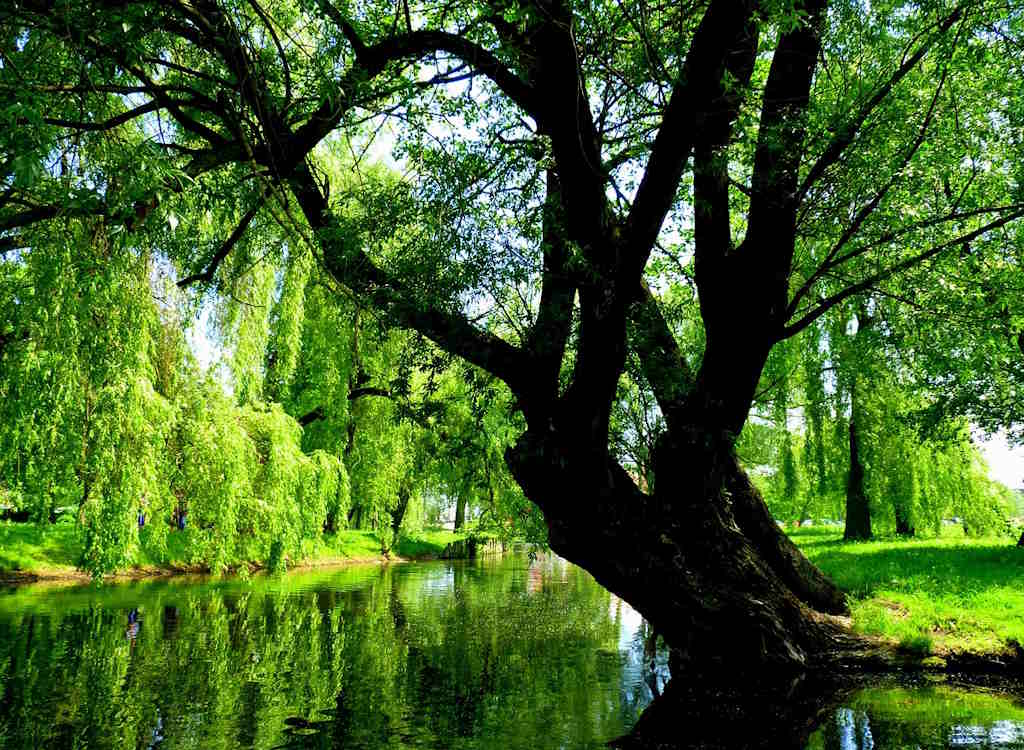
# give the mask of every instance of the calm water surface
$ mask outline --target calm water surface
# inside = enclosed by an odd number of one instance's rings
[[[358,567],[249,581],[155,582],[102,587],[58,588],[25,587],[0,593],[0,748],[599,748],[629,730],[668,677],[663,657],[644,657],[645,626],[633,610],[598,586],[586,573],[557,559],[510,556],[467,562]],[[1003,691],[965,691],[946,685],[861,690],[827,711],[809,742],[810,749],[1024,747],[1024,704]],[[700,716],[680,716],[680,747],[686,747],[687,728]]]

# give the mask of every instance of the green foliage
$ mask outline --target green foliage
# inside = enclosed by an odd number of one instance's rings
[[[623,659],[618,634],[633,625],[607,592],[582,571],[542,559],[534,564],[528,583],[521,558],[464,564],[369,566],[254,577],[251,581],[147,582],[105,587],[24,587],[0,601],[0,660],[5,701],[0,708],[0,742],[10,750],[78,744],[101,750],[151,743],[155,727],[167,745],[191,749],[251,747],[261,750],[303,743],[397,749],[415,747],[548,747],[563,741],[575,748],[596,747],[628,729],[641,708],[640,694],[622,693]],[[323,711],[341,707],[340,721],[322,721]],[[438,575],[455,584],[438,588]],[[127,619],[131,610],[137,614],[137,629]]]
[[[231,362],[238,407],[218,382],[198,375],[184,344],[173,296],[158,304],[151,295],[166,292],[158,261],[118,244],[101,223],[90,227],[69,221],[64,233],[38,234],[35,247],[0,266],[0,279],[7,326],[19,331],[15,341],[0,352],[0,483],[6,500],[46,521],[58,507],[72,506],[84,535],[79,565],[98,576],[145,558],[165,558],[171,533],[184,538],[184,560],[220,570],[241,559],[265,559],[276,543],[284,555],[299,555],[302,541],[320,537],[328,511],[343,517],[349,501],[349,482],[339,457],[318,451],[302,453],[302,428],[279,407],[252,402],[262,389],[262,351],[254,358],[251,343],[264,323],[243,304],[227,319],[235,332]],[[264,270],[254,272],[264,286],[274,273]],[[174,522],[184,515],[186,530],[174,530]]]

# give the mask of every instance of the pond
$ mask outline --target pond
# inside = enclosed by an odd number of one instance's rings
[[[664,654],[646,651],[647,627],[630,607],[601,588],[584,572],[556,558],[512,555],[475,561],[366,566],[239,580],[166,580],[98,587],[22,587],[0,593],[0,747],[5,748],[542,748],[600,748],[631,729],[646,706],[665,689],[668,673]],[[967,690],[945,683],[850,690],[797,732],[799,747],[848,749],[920,747],[1024,747],[1024,705],[1007,689]],[[689,747],[690,729],[703,717],[696,711],[678,717],[680,747]]]

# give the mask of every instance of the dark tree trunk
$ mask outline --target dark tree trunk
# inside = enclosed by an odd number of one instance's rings
[[[456,501],[456,510],[454,522],[454,530],[458,531],[465,525],[465,518],[467,501],[461,494]]]
[[[860,452],[856,418],[852,413],[849,428],[849,442],[850,464],[846,496],[846,515],[844,540],[866,540],[872,537],[870,505],[865,488],[865,472]]]
[[[392,521],[391,525],[394,540],[397,541],[398,536],[402,522],[407,511],[411,493],[407,485],[403,482],[399,488],[396,507],[392,512]]]
[[[580,451],[574,444],[530,429],[508,453],[509,466],[531,499],[543,510],[549,529],[552,550],[587,569],[601,584],[635,606],[672,649],[675,661],[732,668],[801,668],[813,665],[819,657],[855,644],[842,621],[834,616],[847,612],[843,594],[800,553],[780,529],[728,447],[708,449],[700,436],[690,443],[666,438],[661,441],[655,466],[659,482],[655,496],[644,495],[617,462]],[[694,428],[695,437],[708,434]]]
[[[1018,541],[1017,546],[1020,547],[1024,547],[1024,532],[1022,532],[1021,536]]]
[[[915,536],[916,530],[902,509],[897,509],[895,514],[896,528],[897,535],[902,536]]]

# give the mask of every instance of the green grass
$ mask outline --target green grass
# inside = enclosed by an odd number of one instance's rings
[[[67,522],[43,525],[2,521],[0,525],[0,571],[51,571],[56,572],[73,570],[81,554],[82,545],[81,534],[75,524]]]
[[[82,542],[80,530],[72,523],[44,524],[0,522],[0,573],[13,571],[38,574],[66,575],[73,572],[81,554]],[[376,532],[361,530],[344,530],[335,534],[303,543],[298,563],[328,564],[382,559],[382,547]],[[426,558],[439,556],[450,542],[467,538],[465,533],[456,534],[444,529],[426,529],[402,535],[392,551],[393,555],[405,558]],[[190,530],[168,534],[166,552],[158,555],[149,553],[143,548],[136,554],[136,565],[144,567],[175,567],[188,562],[187,543]],[[259,550],[249,550],[250,559],[261,562]]]
[[[441,554],[449,543],[468,538],[466,533],[457,533],[444,529],[424,529],[411,535],[402,537],[396,546],[395,552],[400,556],[413,558],[428,556],[437,556]]]
[[[842,542],[840,529],[809,528],[792,531],[792,538],[816,564],[849,594],[854,628],[860,632],[892,638],[916,653],[955,651],[994,652],[1005,650],[1012,639],[1024,644],[1024,552],[1008,537],[968,539],[959,527],[947,527],[939,538],[910,540],[892,538],[866,542]]]

